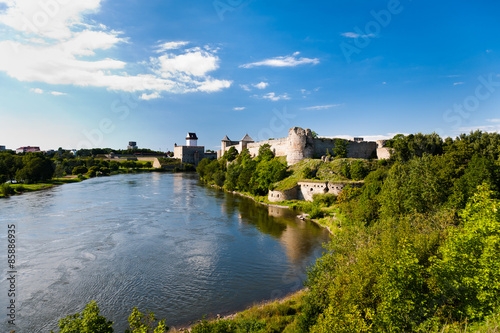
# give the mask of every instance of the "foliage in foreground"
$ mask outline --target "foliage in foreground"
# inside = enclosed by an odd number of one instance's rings
[[[98,305],[95,301],[90,301],[86,306],[82,313],[76,313],[60,320],[58,325],[60,329],[59,333],[110,333],[114,332],[112,327],[113,323],[99,314],[100,312]],[[156,326],[156,322],[154,313],[143,314],[135,307],[128,319],[130,327],[130,330],[126,330],[125,333],[164,333],[168,331],[169,327],[165,325],[165,320],[160,320]]]

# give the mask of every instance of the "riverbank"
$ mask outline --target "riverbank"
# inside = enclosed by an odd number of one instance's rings
[[[304,298],[307,294],[307,290],[303,289],[277,299],[260,302],[243,311],[229,314],[217,314],[194,323],[172,327],[168,333],[187,332],[212,332],[228,331],[229,327],[233,331],[237,331],[239,327],[243,331],[248,331],[249,329],[270,332],[294,332],[298,331],[297,315],[301,312],[305,304]]]
[[[286,209],[290,209],[294,210],[295,208],[289,205],[285,204],[280,205],[275,203],[268,202],[266,197],[262,196],[254,196],[249,193],[243,193],[235,191],[228,191],[223,188],[216,185],[211,184],[207,184],[209,186],[225,192],[244,197],[251,199],[255,202],[264,205],[268,207],[273,207]],[[327,217],[320,219],[313,219],[308,216],[310,215],[303,212],[300,212],[297,216],[299,219],[312,222],[321,227],[324,228],[332,235],[334,234],[333,230],[338,227],[338,220],[335,216],[331,217]]]
[[[9,189],[4,190],[0,190],[0,198],[6,198],[15,195],[21,195],[25,193],[40,191],[49,189],[57,186],[71,183],[75,183],[87,180],[95,177],[82,176],[80,177],[76,175],[68,175],[70,176],[56,177],[43,182],[31,184],[17,183],[12,184],[10,183],[0,184],[0,186],[8,185]],[[133,174],[154,172],[167,173],[176,171],[154,168],[148,169],[121,169],[117,171],[113,171],[110,175],[101,175],[96,177],[108,177],[121,174]],[[186,170],[181,172],[187,172]]]

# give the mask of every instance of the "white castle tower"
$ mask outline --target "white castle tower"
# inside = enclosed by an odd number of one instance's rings
[[[197,146],[197,141],[198,139],[196,133],[190,133],[188,132],[186,139],[186,146]]]

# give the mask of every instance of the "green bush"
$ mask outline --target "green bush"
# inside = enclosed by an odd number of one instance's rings
[[[328,193],[324,194],[314,194],[313,197],[313,201],[314,203],[324,207],[329,207],[333,205],[337,200],[337,195],[336,195],[332,193]]]
[[[9,195],[13,194],[13,191],[9,184],[5,183],[4,183],[0,185],[0,194],[1,194],[6,197],[11,196]]]

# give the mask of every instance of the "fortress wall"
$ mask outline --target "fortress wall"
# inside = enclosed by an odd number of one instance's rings
[[[318,158],[325,155],[328,148],[329,153],[333,155],[333,150],[335,146],[335,140],[337,139],[316,138],[315,140],[314,138],[314,155],[318,157]]]
[[[351,141],[349,142],[348,151],[348,157],[351,158],[355,158],[368,159],[376,156],[377,144],[376,142],[355,142]]]
[[[380,159],[390,159],[393,150],[391,149],[393,148],[387,148],[383,147],[385,148],[377,148],[377,158]]]
[[[288,142],[288,138],[282,138],[280,139],[261,141],[253,143],[250,143],[246,146],[249,150],[252,157],[254,157],[258,155],[259,148],[263,145],[265,144],[269,144],[271,146],[271,150],[275,153],[276,156],[286,156],[287,154]]]
[[[298,183],[298,185],[289,190],[279,191],[269,191],[268,196],[268,200],[271,202],[276,202],[292,200],[313,201],[314,194],[330,194],[339,195],[348,184],[352,187],[360,187],[364,184],[360,183],[355,183],[347,184],[339,183],[323,182],[303,181]]]
[[[269,191],[268,198],[269,202],[277,202],[291,200],[296,200],[298,196],[298,187],[296,186],[292,188],[287,190],[281,191]]]
[[[377,142],[360,142],[348,141],[348,158],[358,158],[367,159],[371,157],[376,152],[377,148]],[[335,146],[335,139],[328,139],[318,138],[314,140],[314,152],[317,157],[320,157],[326,155],[327,148],[331,155]]]
[[[339,195],[342,191],[346,184],[341,184],[329,183],[328,186],[328,193],[334,194],[335,195]]]
[[[328,182],[299,182],[298,200],[313,201],[313,195],[316,194],[323,194],[328,192],[329,190],[328,186]]]

